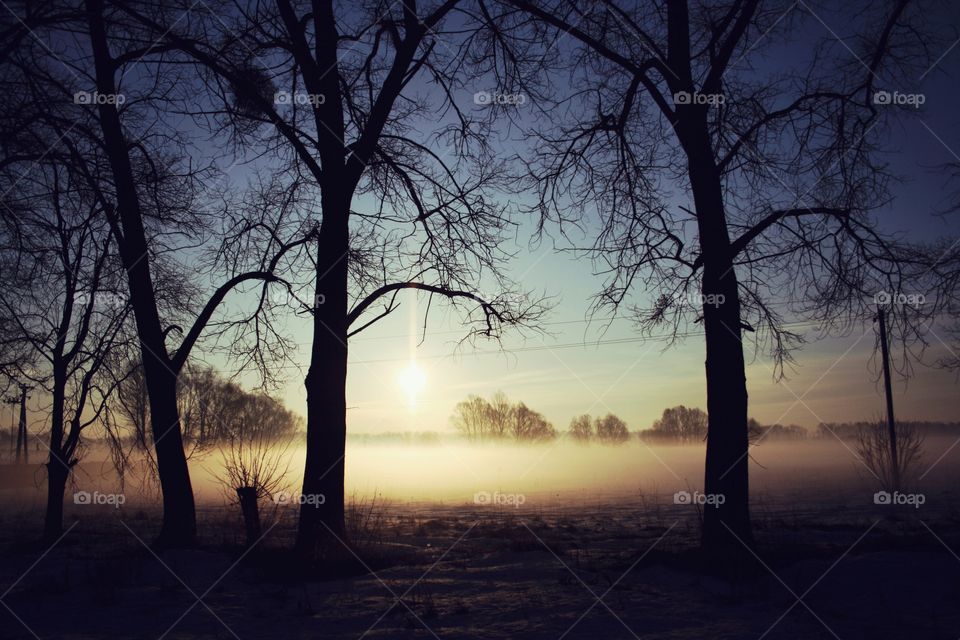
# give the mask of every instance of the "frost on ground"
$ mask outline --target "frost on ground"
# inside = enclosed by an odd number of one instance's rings
[[[49,554],[29,541],[31,511],[3,515],[1,637],[53,639],[128,638],[590,638],[872,638],[960,638],[960,516],[954,507],[923,510],[818,502],[815,506],[760,498],[756,506],[758,547],[765,566],[756,577],[732,583],[699,573],[694,562],[698,520],[695,508],[649,498],[535,509],[432,504],[391,504],[380,507],[359,524],[360,554],[371,571],[333,581],[289,579],[278,568],[293,531],[293,512],[283,512],[258,546],[244,554],[234,513],[223,508],[202,511],[203,542],[198,550],[153,552],[144,545],[157,530],[158,514],[133,508],[85,510]]]

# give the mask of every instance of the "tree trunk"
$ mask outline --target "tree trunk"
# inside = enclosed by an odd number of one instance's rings
[[[740,556],[752,542],[749,508],[748,449],[748,401],[740,323],[740,307],[736,292],[735,276],[714,273],[708,276],[705,268],[704,292],[725,291],[725,302],[715,307],[704,305],[704,322],[706,341],[706,364],[708,427],[704,490],[706,494],[723,495],[722,505],[705,507],[702,545],[709,557],[720,559]]]
[[[711,563],[723,564],[739,562],[753,542],[749,514],[748,447],[748,402],[742,341],[741,314],[737,280],[725,217],[720,179],[708,144],[690,157],[690,173],[697,213],[703,264],[702,293],[704,297],[703,314],[706,348],[706,372],[708,422],[704,493],[723,497],[717,499],[718,506],[705,505],[702,547]]]
[[[48,490],[46,510],[45,514],[43,540],[48,544],[53,542],[62,534],[63,526],[63,515],[64,509],[63,504],[66,485],[69,475],[68,461],[65,460],[51,449],[50,460],[47,464],[48,480]]]
[[[151,362],[144,353],[144,365],[150,404],[152,434],[156,453],[157,469],[163,497],[163,521],[157,545],[167,547],[179,547],[190,546],[195,542],[196,530],[195,505],[191,482],[184,449],[176,401],[176,377],[171,371],[155,361]]]
[[[244,521],[246,537],[246,543],[248,547],[253,545],[261,538],[261,526],[259,514],[257,492],[256,487],[238,487],[236,489]]]
[[[743,560],[752,541],[749,513],[747,393],[741,331],[740,306],[733,253],[726,221],[721,173],[717,166],[709,126],[707,105],[676,105],[674,127],[688,161],[688,174],[694,199],[703,267],[701,292],[704,296],[703,317],[706,347],[706,372],[708,421],[704,492],[718,497],[704,505],[702,548],[708,563],[726,571]],[[687,1],[667,2],[668,24],[668,62],[674,74],[671,88],[675,91],[695,91],[690,53],[689,16]]]
[[[346,541],[344,510],[345,439],[346,433],[347,319],[347,261],[348,239],[345,207],[339,208],[345,214],[334,216],[334,198],[324,198],[324,221],[318,242],[318,255],[313,337],[311,363],[305,381],[307,396],[307,446],[299,524],[296,547],[299,553],[311,557],[325,557],[342,552],[341,541]]]
[[[64,456],[63,446],[66,375],[65,367],[62,360],[63,340],[59,340],[55,351],[53,361],[53,377],[49,450],[49,456],[47,464],[48,480],[48,490],[43,537],[44,541],[51,542],[57,538],[62,531],[63,515],[63,501],[66,482],[69,475],[68,456]]]
[[[165,546],[191,546],[195,540],[196,528],[194,499],[183,444],[176,398],[176,376],[166,347],[149,266],[149,250],[134,178],[118,112],[115,105],[104,101],[97,107],[106,150],[115,183],[117,211],[108,213],[127,275],[133,311],[141,346],[141,354],[150,405],[153,436],[164,507],[163,523],[158,544]],[[94,59],[97,92],[108,96],[117,94],[115,79],[116,64],[110,54],[104,21],[102,0],[86,0],[92,54]]]

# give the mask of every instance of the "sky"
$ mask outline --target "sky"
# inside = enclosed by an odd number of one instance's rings
[[[507,248],[518,254],[506,271],[525,288],[553,296],[557,304],[544,322],[545,333],[522,336],[508,331],[503,341],[457,345],[466,332],[457,313],[435,302],[424,334],[425,296],[407,293],[398,311],[351,340],[347,395],[349,432],[358,433],[393,431],[447,431],[455,404],[472,394],[488,396],[499,390],[541,412],[561,431],[575,415],[616,413],[634,430],[649,428],[665,408],[681,404],[705,408],[704,338],[695,334],[672,346],[656,336],[644,339],[630,317],[591,316],[591,304],[603,281],[589,261],[555,251],[551,242],[531,243],[532,223],[524,222]],[[949,40],[932,54],[936,63],[907,87],[882,87],[925,96],[920,109],[908,109],[890,135],[891,152],[882,158],[906,181],[895,188],[896,199],[875,214],[882,229],[922,242],[960,236],[960,215],[938,215],[960,188],[960,183],[949,184],[942,169],[944,163],[960,162],[960,84],[960,41]],[[791,423],[813,428],[819,423],[874,419],[882,414],[884,404],[874,356],[874,326],[855,327],[846,335],[821,338],[813,325],[803,324],[808,342],[794,354],[796,362],[782,381],[775,378],[772,361],[761,353],[748,360],[747,375],[751,416],[763,423]],[[909,379],[897,379],[895,386],[897,416],[916,420],[960,420],[957,374],[920,365]],[[305,413],[303,378],[309,358],[310,325],[306,318],[289,316],[284,322],[287,334],[299,345],[290,362],[276,368],[281,386],[276,392],[291,410]],[[758,72],[776,71],[781,61],[794,58],[804,45],[802,40],[779,44],[759,59]],[[824,22],[808,20],[809,37],[847,34],[842,19],[823,13]],[[937,328],[926,356],[929,363],[950,353],[949,339]],[[215,353],[201,353],[201,359],[230,374],[234,365]],[[947,5],[946,23],[960,25],[959,9]],[[518,106],[522,117],[537,117],[530,104]],[[597,230],[588,223],[580,240],[589,242]],[[238,165],[232,180],[242,185],[244,168]],[[256,376],[243,373],[239,381],[253,387]],[[464,87],[467,94],[490,86]],[[690,205],[681,198],[674,205]],[[509,147],[509,135],[501,143]]]
[[[449,430],[454,404],[472,394],[488,396],[499,390],[542,413],[562,430],[574,415],[615,413],[625,419],[632,430],[649,428],[665,408],[680,404],[705,407],[703,336],[694,335],[673,346],[658,338],[644,339],[629,317],[590,317],[592,298],[602,284],[589,261],[556,252],[549,242],[531,244],[529,224],[521,226],[511,248],[519,255],[509,266],[508,274],[526,288],[554,295],[558,304],[544,321],[547,334],[521,337],[509,332],[501,344],[480,341],[472,345],[457,345],[465,333],[458,315],[435,303],[423,336],[426,297],[409,292],[398,311],[351,340],[348,388],[348,430],[354,433]],[[881,87],[924,95],[924,105],[907,113],[891,131],[890,152],[883,158],[905,182],[895,187],[895,200],[875,214],[882,229],[919,241],[958,237],[960,215],[940,215],[959,185],[948,183],[941,166],[960,161],[960,118],[957,114],[960,44],[949,39],[933,57],[938,61],[907,88]],[[844,336],[819,337],[815,325],[799,325],[808,342],[795,353],[796,363],[782,380],[775,379],[772,361],[761,353],[748,360],[747,374],[751,416],[763,423],[791,423],[813,428],[819,423],[877,419],[885,408],[874,354],[876,334],[873,325],[857,326]],[[916,420],[960,420],[957,375],[919,364],[909,379],[899,377],[894,384],[897,417]],[[309,355],[309,326],[304,319],[288,320],[287,329],[301,349],[279,372],[284,382],[279,392],[289,408],[303,413],[306,406],[302,381]],[[950,354],[949,339],[939,327],[930,337],[927,363]],[[844,34],[842,23],[825,14],[825,24],[808,23],[808,28],[836,35]],[[777,65],[777,56],[766,56],[760,64]],[[784,57],[797,43],[786,43]],[[213,356],[208,360],[229,370]],[[596,231],[587,226],[584,239]]]

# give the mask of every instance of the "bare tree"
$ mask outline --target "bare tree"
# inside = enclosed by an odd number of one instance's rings
[[[595,422],[595,428],[597,440],[606,444],[622,444],[628,441],[630,436],[627,424],[617,416],[613,414],[608,414],[601,418],[597,418]]]
[[[467,400],[459,402],[455,407],[453,416],[451,420],[456,430],[463,436],[469,440],[481,440],[489,435],[488,430],[489,418],[491,414],[490,405],[486,400],[478,396],[470,395]]]
[[[115,413],[121,418],[132,432],[132,440],[135,447],[141,451],[147,451],[150,447],[148,436],[150,428],[149,396],[142,368],[137,360],[130,360],[119,363],[118,372],[121,381],[118,385],[116,397],[113,408]]]
[[[471,335],[498,336],[503,326],[534,324],[544,310],[543,301],[513,296],[499,266],[507,256],[500,247],[510,226],[506,209],[490,197],[503,175],[490,153],[484,131],[455,100],[460,80],[455,73],[462,60],[459,31],[440,31],[460,2],[448,0],[425,9],[414,3],[365,2],[335,10],[333,4],[279,0],[224,7],[222,13],[184,12],[173,3],[139,8],[120,2],[117,8],[150,30],[164,49],[175,48],[206,70],[213,112],[243,142],[276,157],[287,177],[284,192],[302,194],[311,247],[309,261],[312,295],[294,296],[293,306],[313,316],[313,335],[307,379],[307,451],[303,495],[324,495],[323,505],[302,508],[296,548],[311,555],[320,547],[337,546],[346,536],[344,521],[345,392],[349,338],[396,310],[402,289],[419,290],[429,301],[439,297],[464,308]],[[507,293],[490,298],[477,294],[485,278]],[[416,88],[422,83],[434,83],[437,101],[427,101]]]
[[[871,313],[868,303],[879,290],[897,291],[905,270],[915,266],[915,256],[877,231],[868,212],[887,201],[887,177],[873,152],[884,139],[883,120],[897,111],[875,104],[875,94],[889,83],[906,83],[904,71],[924,66],[927,48],[919,35],[923,9],[904,0],[887,5],[864,4],[840,12],[857,34],[850,45],[828,36],[804,49],[810,53],[779,73],[766,74],[751,63],[826,11],[817,5],[739,0],[722,3],[642,3],[505,0],[480,5],[490,28],[477,38],[479,70],[493,76],[500,92],[522,92],[544,112],[526,157],[544,223],[577,224],[595,216],[601,228],[594,244],[586,248],[609,279],[597,299],[599,307],[633,306],[643,330],[667,324],[679,339],[690,325],[701,325],[705,335],[708,427],[705,491],[726,496],[724,504],[705,513],[703,540],[706,557],[724,561],[744,553],[752,541],[749,513],[747,399],[743,337],[745,332],[774,356],[778,376],[801,338],[784,326],[785,309],[818,321],[825,330],[845,330]],[[655,295],[653,305],[631,299],[639,285]],[[674,185],[691,204],[680,203],[665,185]]]
[[[707,435],[708,429],[708,415],[699,408],[690,408],[680,405],[676,407],[665,409],[660,419],[656,420],[652,428],[653,434],[657,436],[675,440],[685,443],[703,442]]]
[[[543,415],[527,407],[522,401],[512,408],[509,432],[517,442],[541,442],[555,439],[557,435],[555,428],[549,423]]]
[[[221,335],[236,324],[256,324],[253,334],[262,344],[243,343],[250,354],[259,354],[266,338],[275,338],[261,319],[262,303],[248,315],[221,321],[222,302],[230,292],[252,283],[277,282],[273,272],[284,252],[308,241],[302,238],[267,256],[255,268],[242,272],[231,271],[227,258],[214,250],[207,263],[202,249],[216,243],[217,195],[205,187],[216,168],[206,158],[197,159],[180,123],[171,123],[170,89],[188,81],[179,71],[145,66],[144,57],[159,46],[119,19],[125,17],[97,0],[79,6],[66,6],[35,29],[36,38],[20,39],[3,60],[6,78],[14,77],[34,106],[26,131],[45,130],[47,140],[56,140],[55,149],[40,148],[32,153],[14,154],[7,160],[27,165],[46,153],[70,165],[73,174],[85,178],[88,191],[111,230],[126,277],[129,298],[140,347],[140,360],[150,403],[150,426],[164,504],[164,518],[159,543],[173,545],[192,544],[196,530],[195,511],[177,404],[177,378],[203,333]],[[196,273],[209,265],[211,288],[201,293]],[[192,252],[194,264],[182,265],[173,257],[176,251]],[[34,11],[22,3],[13,3],[7,10],[29,17]],[[243,233],[232,234],[228,242],[243,243]],[[58,43],[58,51],[41,46],[45,40]],[[179,334],[180,341],[171,347],[170,342]]]
[[[857,432],[856,450],[862,461],[877,479],[881,489],[889,491],[899,490],[913,479],[916,474],[918,464],[922,455],[924,435],[911,423],[898,423],[896,430],[896,468],[891,453],[891,441],[885,420],[879,420],[873,423],[860,428]]]
[[[224,403],[215,420],[222,425],[219,447],[224,463],[222,480],[236,495],[243,516],[248,546],[253,544],[261,538],[261,523],[259,501],[286,488],[289,465],[289,446],[301,420],[275,399],[261,394],[252,394],[240,390],[229,404]],[[222,381],[220,386],[225,388],[231,385]]]
[[[113,256],[111,235],[96,204],[84,187],[84,180],[52,158],[33,166],[27,175],[21,174],[17,163],[10,163],[0,173],[3,195],[0,199],[0,251],[7,266],[0,274],[0,313],[10,321],[3,339],[9,344],[17,343],[29,352],[29,366],[17,365],[16,378],[42,389],[49,400],[49,431],[47,473],[47,502],[43,532],[44,540],[52,541],[62,534],[64,491],[72,469],[78,461],[82,446],[81,434],[88,427],[99,422],[115,389],[115,382],[105,371],[116,354],[130,347],[124,329],[129,310],[124,297],[117,294],[122,277]]]
[[[542,414],[531,409],[521,402],[512,404],[503,392],[499,391],[494,394],[492,401],[476,396],[472,396],[456,405],[454,414],[451,420],[456,429],[469,440],[490,441],[503,441],[511,438],[517,442],[540,442],[554,439],[558,436],[555,429]]]
[[[487,407],[487,421],[489,428],[490,436],[494,438],[503,438],[507,436],[510,428],[511,419],[513,408],[508,398],[505,393],[501,391],[497,391],[492,397]]]
[[[591,440],[594,435],[592,419],[589,415],[584,414],[576,417],[571,420],[569,431],[571,437],[580,442],[587,442]]]

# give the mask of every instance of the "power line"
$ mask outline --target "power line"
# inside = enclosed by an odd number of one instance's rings
[[[613,345],[633,344],[654,341],[667,341],[705,335],[703,331],[688,331],[675,333],[646,336],[635,336],[619,338],[608,338],[587,342],[576,342],[498,349],[476,350],[461,355],[467,356],[502,355],[506,354],[561,350],[576,348],[585,348]],[[347,361],[349,365],[376,364],[407,361],[410,357],[396,357]],[[811,328],[816,327],[817,323],[809,321],[787,323],[781,326],[788,329]],[[416,360],[435,360],[452,357],[453,354],[416,355]],[[293,364],[286,364],[274,368],[275,371],[300,370],[301,366]],[[220,369],[221,373],[235,374],[242,371],[238,369],[230,370]],[[395,338],[406,338],[410,335],[400,335]],[[581,321],[564,321],[568,324]]]

